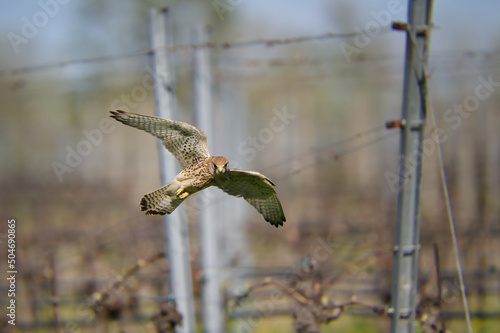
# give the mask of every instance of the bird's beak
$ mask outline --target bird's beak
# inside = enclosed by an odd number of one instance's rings
[[[223,174],[225,172],[225,168],[223,167],[218,167],[217,170],[218,175],[219,174]]]

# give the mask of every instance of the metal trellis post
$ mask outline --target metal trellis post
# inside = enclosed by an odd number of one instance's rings
[[[170,269],[170,288],[175,300],[177,309],[183,317],[182,326],[177,327],[177,332],[195,333],[194,303],[193,299],[187,226],[183,218],[185,210],[182,206],[168,216],[164,217],[165,230],[167,241],[166,248],[168,256]],[[151,39],[154,61],[155,91],[156,108],[158,116],[171,119],[177,119],[176,102],[174,88],[174,74],[168,52],[168,48],[172,39],[172,32],[167,9],[159,10],[155,8],[150,8]],[[160,141],[159,146],[159,158],[162,184],[166,184],[175,177],[179,169],[175,159],[163,146]]]
[[[203,314],[204,332],[211,333],[218,333],[224,331],[222,310],[221,303],[222,302],[220,286],[219,269],[220,265],[218,251],[218,243],[219,245],[216,208],[208,195],[212,189],[205,189],[204,195],[199,202],[200,214],[199,213],[201,234],[201,260],[203,279]],[[212,97],[212,80],[210,58],[210,49],[206,47],[199,47],[194,51],[193,78],[194,98],[193,102],[195,111],[194,113],[196,117],[195,121],[197,126],[205,131],[209,140],[208,145],[209,151],[213,152],[215,140],[213,118],[214,120]],[[201,27],[193,31],[193,45],[209,41],[209,34],[208,30]]]
[[[432,5],[432,0],[409,0],[409,8],[408,13],[409,23],[394,23],[394,28],[407,31],[405,74],[403,93],[400,152],[399,179],[399,189],[395,235],[393,278],[392,286],[391,333],[415,332],[415,323],[418,274],[418,265],[420,245],[421,194],[422,164],[423,158],[422,151],[423,131],[425,122],[426,84],[425,69],[428,57],[428,40],[430,33],[430,21]]]

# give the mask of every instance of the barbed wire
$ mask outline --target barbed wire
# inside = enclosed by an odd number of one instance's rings
[[[346,64],[346,59],[344,55],[339,54],[338,57],[315,57],[313,58],[299,55],[287,57],[274,57],[270,59],[265,59],[254,57],[224,57],[224,64],[230,64],[252,67],[272,67],[295,66],[301,65],[314,66],[326,64]],[[473,60],[478,60],[491,62],[500,59],[500,50],[469,50],[465,49],[459,50],[454,50],[450,49],[430,56],[430,61],[448,61],[451,59],[462,60],[466,59]],[[352,55],[349,60],[356,63],[366,63],[383,61],[392,62],[396,60],[404,60],[404,52],[377,52],[373,53],[361,52],[362,53]]]
[[[78,64],[113,61],[113,60],[126,58],[152,54],[153,50],[149,49],[140,50],[101,56],[85,58],[68,60],[31,66],[21,67],[13,69],[6,70],[0,71],[0,77],[5,76],[12,75],[16,75],[46,70],[59,67],[63,67]]]
[[[349,32],[343,33],[327,32],[322,34],[283,38],[258,39],[246,41],[224,42],[220,43],[207,41],[194,44],[189,44],[168,46],[165,48],[167,52],[183,52],[192,51],[199,48],[215,48],[225,50],[237,48],[257,46],[263,46],[267,47],[280,46],[316,41],[321,41],[335,39],[344,39],[353,38],[363,33],[360,32]],[[72,59],[55,62],[9,69],[0,71],[0,78],[4,76],[24,74],[34,72],[80,64],[91,63],[102,63],[120,59],[149,55],[156,51],[150,48],[144,48],[142,49],[129,51],[108,55],[76,59]],[[462,50],[459,52],[454,50],[447,54],[440,54],[436,56],[456,57],[458,53],[460,57],[469,58],[479,58],[477,57],[490,58],[498,55],[498,50],[483,50],[479,51],[469,50]],[[375,57],[369,57],[363,52],[352,56],[350,60],[356,62],[362,62],[377,61],[381,59],[385,59],[395,55],[391,53],[382,54]],[[269,60],[265,66],[278,66],[284,62],[277,60]],[[389,33],[393,30],[389,28],[382,30],[378,37]],[[255,61],[250,61],[246,64],[255,65]],[[297,60],[291,64],[297,66]]]
[[[296,67],[300,66],[307,67],[333,66],[330,73],[322,72],[314,75],[308,74],[310,77],[305,79],[330,79],[335,72],[341,71],[345,70],[346,58],[340,57],[335,61],[318,58],[305,58],[293,56],[286,58],[284,57],[280,58],[266,59],[250,58],[238,60],[228,59],[224,60],[225,65],[231,65],[235,67],[258,68],[275,68]],[[102,56],[93,58],[77,59],[63,61],[55,63],[51,63],[0,71],[0,78],[17,76],[23,74],[28,74],[56,68],[62,68],[78,64],[99,63],[104,63],[121,59],[153,54],[153,50],[147,50],[139,50],[121,54]],[[482,61],[477,68],[465,67],[462,65],[449,69],[443,68],[435,73],[441,76],[453,76],[470,74],[488,70],[492,70],[496,71],[500,70],[500,66],[499,62],[500,54],[487,56],[492,53],[488,51],[483,54],[488,59],[482,59],[478,56],[475,58]],[[361,54],[350,58],[350,64],[371,64],[385,62],[390,63],[398,58],[387,54],[371,55],[366,57]],[[443,54],[435,60],[430,62],[432,67],[441,66],[455,66],[448,61],[453,58],[456,62],[466,59],[472,59],[468,51],[464,51],[460,56],[450,52],[448,56]],[[246,74],[242,73],[234,74],[231,69],[225,68],[215,70],[215,75],[226,79],[241,80],[246,80],[259,79],[259,76],[255,74]],[[384,76],[399,75],[399,68],[387,67],[380,73],[376,77]],[[189,68],[189,64],[182,64],[179,66]],[[340,68],[335,68],[336,64],[344,66]],[[273,77],[274,81],[280,78]]]
[[[500,285],[496,283],[500,273],[496,269],[475,267],[469,269],[464,272],[464,276],[467,281],[467,290],[473,294],[481,294],[484,292],[500,292]],[[237,279],[246,280],[265,279],[271,277],[281,277],[286,276],[298,266],[294,265],[282,265],[280,266],[247,266],[225,267],[219,268],[220,271],[227,273],[234,273]],[[72,285],[80,286],[93,283],[97,286],[105,286],[112,282],[117,277],[86,277],[79,276],[71,278],[58,278],[56,283],[68,290]],[[134,275],[134,279],[138,281],[148,281],[152,282],[167,281],[165,275],[169,271],[162,267],[155,271],[142,272],[141,271]],[[368,284],[377,281],[378,278],[367,276],[356,276],[350,275],[348,279],[344,279],[346,284]],[[28,287],[43,287],[47,285],[46,280],[32,278],[23,280],[23,285]],[[362,251],[363,256],[384,255],[391,256],[392,253],[389,245],[386,250]],[[457,277],[456,272],[453,268],[442,272],[442,280],[452,280]],[[358,254],[350,254],[336,259],[336,263],[347,263],[351,264]],[[318,270],[325,276],[339,273],[339,268],[329,267],[325,266]],[[383,274],[389,271],[383,268],[370,268],[371,273]],[[9,285],[0,283],[0,289],[5,289]],[[140,294],[130,294],[132,295],[141,296]],[[345,288],[346,291],[352,288]],[[146,298],[151,296],[143,295]]]
[[[342,157],[348,154],[359,150],[380,142],[391,137],[393,137],[399,134],[398,132],[389,132],[391,133],[386,133],[370,140],[366,142],[361,143],[355,146],[337,152],[333,151],[325,154],[325,151],[331,150],[331,148],[326,148],[323,152],[315,154],[316,158],[312,162],[306,163],[292,170],[279,179],[288,177],[292,175],[296,175],[308,169],[330,161],[337,161]]]
[[[317,35],[302,36],[286,38],[258,39],[246,41],[217,43],[215,42],[202,42],[194,44],[190,44],[169,46],[165,48],[167,52],[186,51],[194,50],[200,48],[217,48],[226,49],[248,47],[261,45],[269,47],[314,41],[318,41],[336,38],[353,38],[360,34],[359,32],[338,33],[330,32]],[[76,64],[98,62],[104,62],[118,59],[152,54],[155,50],[150,48],[143,49],[110,55],[68,60],[51,63],[29,66],[0,71],[0,77],[6,75],[14,75],[60,67]]]

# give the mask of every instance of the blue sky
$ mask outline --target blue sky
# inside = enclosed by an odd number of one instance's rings
[[[3,2],[4,10],[0,11],[0,54],[5,61],[0,64],[1,69],[20,67],[81,58],[98,56],[136,50],[147,45],[145,40],[143,45],[133,44],[133,39],[127,38],[132,32],[127,25],[132,19],[132,14],[137,25],[137,13],[131,1],[103,2],[104,6],[113,6],[116,14],[87,22],[80,15],[82,0],[63,0],[19,1],[9,0]],[[319,0],[315,1],[259,0],[240,0],[234,8],[224,15],[230,15],[235,24],[234,29],[228,33],[228,38],[232,38],[247,40],[257,38],[277,38],[324,33],[328,31],[339,32],[351,31],[356,27],[363,28],[374,16],[370,13],[387,9],[390,0],[359,0],[355,2]],[[437,53],[444,50],[476,50],[481,51],[498,49],[500,25],[498,18],[500,11],[500,1],[490,0],[480,1],[460,1],[445,0],[434,2],[434,21],[438,27],[433,31],[431,50]],[[27,18],[32,24],[36,16],[43,24],[42,4],[51,8],[55,2],[59,5],[56,11],[29,41],[27,45],[19,44],[20,52],[14,53],[8,38],[10,31],[22,36],[22,30]],[[350,4],[353,15],[349,20],[340,24],[339,19],[343,19],[344,13],[338,12],[346,2]],[[406,20],[406,1],[400,0],[403,11],[390,17],[394,20]],[[79,49],[79,39],[96,41],[95,48]],[[147,30],[147,16],[144,12],[143,22],[143,28]],[[179,4],[174,4],[172,8],[174,13]]]

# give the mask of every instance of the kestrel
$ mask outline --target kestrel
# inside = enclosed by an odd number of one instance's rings
[[[228,160],[221,156],[211,156],[207,147],[207,136],[203,131],[187,123],[152,116],[148,116],[116,110],[118,111],[110,111],[112,117],[122,123],[145,131],[160,139],[167,150],[173,154],[181,167],[181,171],[171,182],[157,190],[145,195],[140,202],[141,210],[149,214],[170,214],[189,196],[210,186],[216,186],[228,194],[238,197],[242,197],[262,214],[265,220],[276,227],[282,225],[286,220],[278,196],[273,188],[274,184],[266,177],[258,172],[235,169],[230,169]]]

